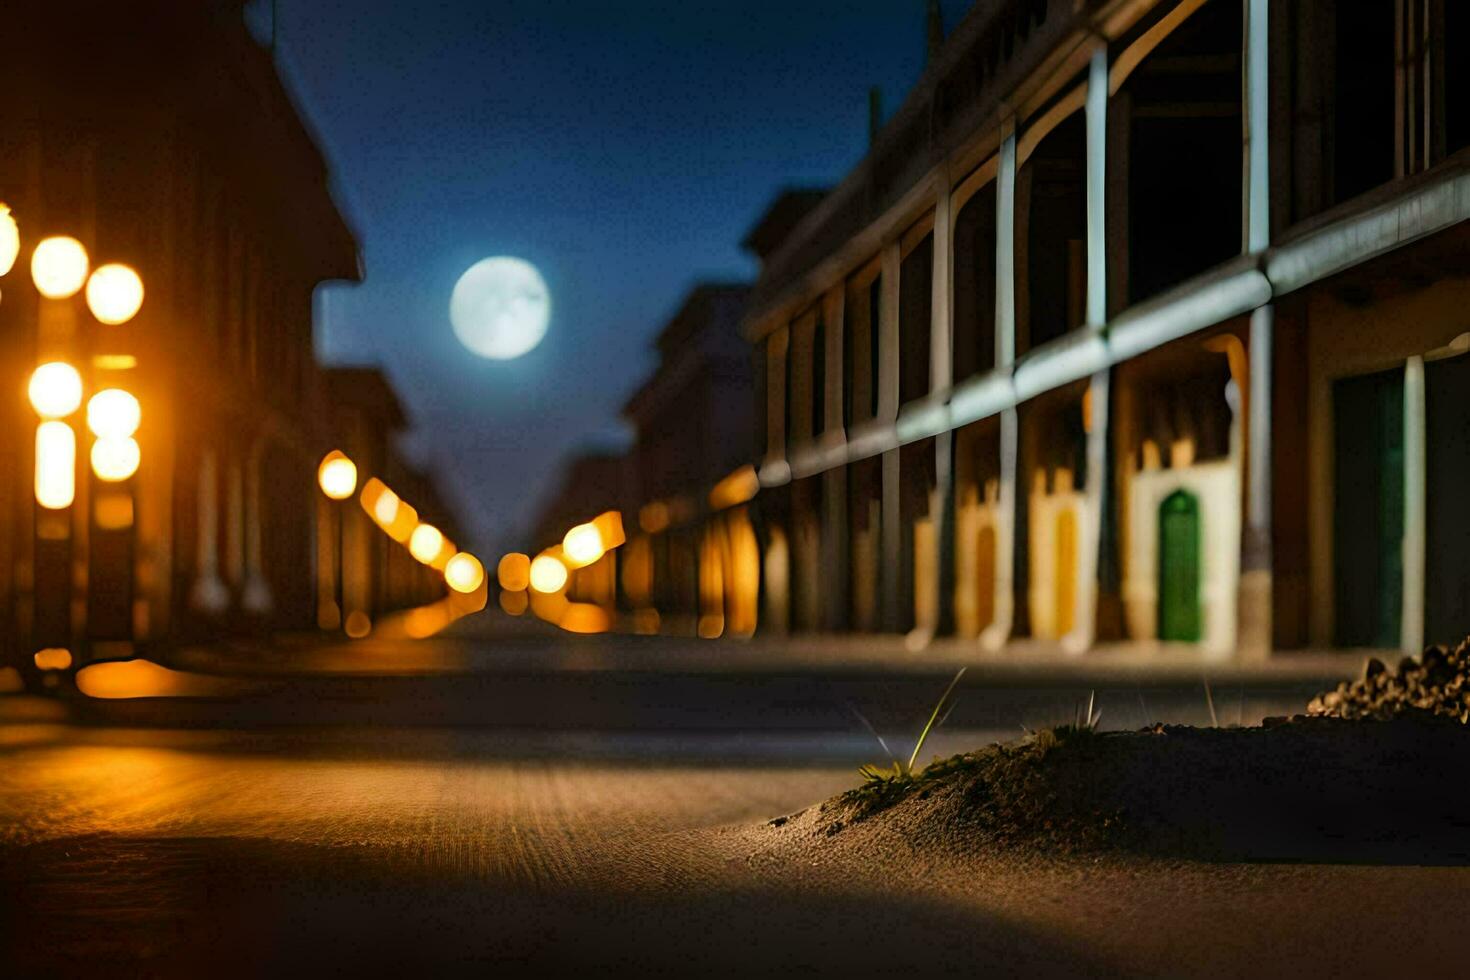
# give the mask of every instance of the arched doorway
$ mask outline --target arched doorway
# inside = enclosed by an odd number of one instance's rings
[[[1159,513],[1159,570],[1158,637],[1164,641],[1195,642],[1200,640],[1202,632],[1199,586],[1200,568],[1200,539],[1199,506],[1197,497],[1183,490],[1176,490],[1161,502]]]

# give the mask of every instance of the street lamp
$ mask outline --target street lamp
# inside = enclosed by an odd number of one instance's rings
[[[529,580],[531,588],[535,591],[544,594],[552,594],[560,592],[567,584],[568,572],[562,561],[552,555],[541,554],[531,562],[529,570]]]
[[[72,296],[80,290],[87,278],[89,260],[86,250],[79,241],[68,236],[52,236],[40,242],[33,253],[31,265],[32,279],[39,292],[48,299],[64,299]]]
[[[427,565],[432,565],[439,556],[445,542],[442,532],[431,524],[421,523],[414,530],[409,541],[409,550],[413,557],[420,562]]]
[[[595,524],[589,522],[575,526],[565,534],[563,541],[563,551],[569,563],[574,567],[579,567],[593,564],[601,558],[605,551],[605,545],[600,531]]]
[[[36,434],[35,497],[41,507],[51,510],[60,510],[71,506],[75,498],[75,478],[76,436],[70,425],[58,419],[40,422]]]
[[[71,365],[61,360],[40,365],[32,374],[28,387],[28,398],[37,414],[46,419],[60,419],[72,414],[80,406],[82,397],[82,381],[79,372]]]
[[[345,511],[341,503],[353,495],[357,481],[357,469],[352,460],[339,450],[333,450],[324,457],[319,466],[318,473],[319,486],[326,497],[334,502],[336,545],[336,601],[339,625],[345,627],[347,615],[345,608],[345,562],[344,557]]]
[[[89,308],[99,322],[109,325],[118,325],[130,320],[140,309],[144,296],[143,283],[137,272],[130,267],[120,263],[108,263],[93,271],[86,284],[86,299]]]
[[[483,584],[485,577],[484,569],[480,561],[469,552],[461,552],[449,559],[444,572],[446,583],[457,592],[465,594],[473,593]]]
[[[20,246],[18,226],[8,206],[0,201],[0,277],[10,273],[18,256]]]

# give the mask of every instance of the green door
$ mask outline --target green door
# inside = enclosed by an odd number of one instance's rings
[[[1199,593],[1200,563],[1200,531],[1198,498],[1183,490],[1178,490],[1162,501],[1159,512],[1159,570],[1158,637],[1165,641],[1197,642],[1201,637],[1201,611]]]
[[[1334,543],[1335,641],[1339,646],[1393,649],[1400,645],[1404,516],[1403,369],[1341,379],[1334,383]]]

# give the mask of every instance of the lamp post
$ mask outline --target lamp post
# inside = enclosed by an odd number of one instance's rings
[[[86,618],[74,621],[72,596],[78,452],[76,428],[69,419],[81,405],[85,390],[82,374],[65,359],[77,353],[78,343],[75,307],[71,300],[84,289],[88,307],[99,324],[122,325],[137,314],[143,301],[143,280],[130,266],[113,263],[93,269],[85,245],[68,235],[54,235],[39,240],[31,254],[30,277],[41,299],[36,346],[46,360],[30,375],[28,397],[38,417],[34,459],[35,531],[33,540],[32,633],[36,667],[46,670],[75,663],[70,651],[74,640],[85,642],[100,635],[123,641],[130,653],[132,636],[132,575],[134,496],[131,486],[114,493],[119,506],[108,509],[110,529],[124,532],[126,546],[98,549],[90,535],[83,543],[88,559]],[[88,406],[88,426],[97,437],[89,455],[96,478],[106,482],[126,482],[138,469],[141,453],[134,437],[141,415],[136,397],[118,389],[96,395]],[[20,227],[7,205],[0,203],[0,277],[10,272],[21,252]],[[109,553],[121,562],[122,587],[99,586],[103,579]],[[100,623],[97,599],[104,593],[111,597],[111,623]],[[74,636],[84,622],[87,630]]]
[[[346,628],[344,539],[345,509],[342,503],[353,496],[357,482],[357,466],[340,450],[333,450],[324,457],[318,468],[318,481],[323,494],[333,502],[334,521],[336,538],[335,599],[337,608],[339,628]]]

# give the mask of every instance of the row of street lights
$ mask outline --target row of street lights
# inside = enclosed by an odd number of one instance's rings
[[[142,452],[135,437],[143,417],[138,397],[123,388],[101,384],[89,396],[83,372],[72,362],[88,344],[79,343],[73,300],[80,292],[94,320],[107,328],[132,321],[143,305],[145,291],[140,275],[122,262],[93,266],[86,247],[73,236],[55,235],[41,239],[30,253],[29,276],[40,297],[36,338],[38,363],[26,383],[28,400],[37,417],[34,466],[34,495],[37,506],[34,611],[35,662],[41,669],[58,669],[71,663],[71,555],[77,493],[78,435],[73,418],[85,404],[85,424],[94,439],[88,452],[91,471],[99,482],[116,488],[97,494],[95,533],[122,533],[129,536],[125,549],[108,548],[109,559],[92,552],[88,577],[88,636],[121,641],[132,648],[132,539],[136,503],[134,489],[126,484],[139,470]],[[0,202],[0,279],[9,275],[21,255],[22,241],[18,222],[8,206]],[[104,379],[112,372],[129,370],[137,366],[137,356],[114,351],[93,356],[90,367]]]
[[[627,541],[619,511],[607,511],[590,521],[576,525],[566,532],[560,545],[545,549],[533,558],[520,552],[511,552],[502,557],[497,567],[497,577],[501,592],[501,609],[512,615],[522,615],[529,607],[542,618],[566,629],[581,632],[599,632],[606,627],[606,612],[592,603],[569,602],[564,594],[571,584],[571,572],[594,564]]]
[[[433,524],[419,520],[417,511],[375,476],[366,481],[359,496],[362,507],[378,527],[393,540],[406,546],[413,557],[422,564],[439,570],[448,586],[455,594],[472,595],[485,584],[484,566],[472,553],[458,550]],[[357,493],[358,471],[356,464],[340,450],[332,450],[322,460],[318,469],[318,482],[323,494],[337,505],[336,522],[336,599],[339,612],[345,613],[345,569],[343,533],[345,515],[340,506]]]

